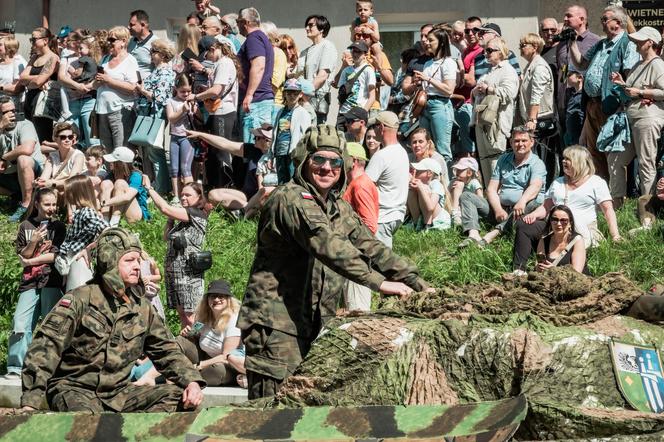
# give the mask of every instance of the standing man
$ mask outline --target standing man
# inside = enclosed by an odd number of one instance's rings
[[[366,173],[377,186],[379,192],[380,208],[376,238],[382,242],[388,247],[392,249],[393,236],[402,223],[405,217],[410,177],[408,156],[404,148],[399,144],[397,135],[399,124],[397,115],[389,111],[384,111],[379,113],[375,120],[377,137],[384,147],[375,153],[372,157],[367,168]]]
[[[564,17],[564,29],[560,36],[565,38],[556,48],[556,64],[558,68],[558,72],[557,77],[560,82],[556,94],[556,103],[558,110],[558,115],[561,116],[561,122],[564,128],[566,109],[567,103],[573,92],[566,84],[569,72],[575,71],[582,75],[585,73],[585,69],[580,69],[578,65],[570,66],[569,49],[572,41],[570,37],[574,37],[578,48],[582,55],[585,55],[601,38],[588,30],[588,19],[586,7],[575,5],[567,8]],[[575,37],[571,32],[565,34],[566,29],[572,29],[576,35]]]
[[[272,396],[308,353],[312,343],[328,319],[335,316],[337,304],[343,291],[343,277],[386,294],[407,295],[415,291],[430,290],[413,264],[395,254],[375,238],[347,203],[338,197],[346,182],[344,135],[331,126],[322,125],[309,128],[293,154],[296,170],[292,180],[274,190],[261,212],[259,223],[256,253],[238,320],[246,351],[245,367],[247,371],[249,399]]]
[[[274,105],[274,95],[271,82],[274,63],[274,50],[268,37],[260,28],[260,16],[256,8],[250,7],[240,10],[237,22],[240,32],[246,38],[238,54],[243,72],[243,79],[240,85],[239,93],[240,109],[240,119],[242,123],[243,137],[243,142],[253,142],[252,130],[258,128],[264,123],[271,123],[272,112]]]
[[[354,142],[362,144],[364,142],[364,138],[367,131],[368,119],[368,113],[363,107],[355,106],[343,115],[345,121],[346,131],[345,135],[347,141]]]
[[[208,17],[203,20],[201,27],[203,34],[214,37],[217,41],[223,44],[227,44],[234,52],[238,52],[235,48],[234,44],[230,39],[223,35],[224,25],[218,17],[213,15]]]
[[[420,55],[412,60],[408,65],[405,74],[402,84],[402,91],[404,95],[409,96],[416,92],[420,82],[415,79],[414,75],[414,71],[423,71],[425,63],[432,59],[432,56],[428,54],[428,46],[429,44],[427,36],[429,32],[433,29],[433,25],[429,23],[421,26],[420,31],[420,41],[415,46]]]
[[[145,80],[151,73],[154,68],[152,64],[151,57],[152,42],[157,38],[150,29],[148,14],[142,10],[136,10],[131,13],[128,28],[132,37],[128,44],[127,50],[137,61],[142,80]]]
[[[640,60],[635,44],[629,40],[628,35],[625,31],[628,21],[627,13],[622,7],[610,6],[604,9],[601,21],[606,37],[602,39],[596,44],[584,55],[581,51],[576,40],[571,40],[569,57],[577,67],[586,70],[584,81],[584,91],[588,98],[586,109],[586,117],[579,142],[586,146],[592,155],[597,174],[608,181],[609,177],[607,161],[605,154],[597,150],[596,144],[599,131],[609,116],[616,112],[619,106],[618,98],[611,93],[613,83],[611,79],[612,74],[616,72],[621,74],[622,78],[627,78],[630,70]]]
[[[558,42],[553,39],[558,33],[558,23],[555,18],[545,18],[540,21],[539,28],[539,35],[544,40],[545,44],[541,54],[540,54],[549,65],[554,75],[554,80],[555,82],[557,71],[557,62],[556,58]]]
[[[81,411],[99,413],[104,411],[125,412],[149,411],[160,412],[194,409],[203,401],[202,388],[207,384],[173,339],[163,321],[144,294],[145,287],[141,281],[141,244],[135,236],[120,228],[111,228],[102,233],[98,240],[96,273],[93,282],[65,295],[45,318],[28,350],[22,375],[23,391],[20,404],[26,411],[39,409],[45,394],[49,408],[54,411]],[[130,373],[135,362],[144,353],[172,384],[156,386],[133,386],[130,381]]]
[[[30,120],[16,121],[16,108],[12,99],[7,96],[0,96],[0,194],[16,196],[20,194],[20,202],[14,214],[9,217],[10,222],[19,222],[30,205],[35,177],[40,175],[46,159],[42,155],[36,129]]]
[[[379,214],[379,200],[378,189],[365,172],[365,168],[368,161],[365,149],[359,142],[348,142],[346,148],[347,153],[352,161],[352,167],[349,176],[349,184],[343,196],[344,201],[348,202],[355,212],[374,235],[376,234]],[[345,306],[349,311],[358,310],[367,312],[371,310],[371,289],[349,280],[346,282],[345,299]]]
[[[315,94],[311,99],[311,103],[316,112],[317,124],[324,124],[327,119],[331,99],[330,94],[331,74],[336,68],[338,56],[338,52],[334,44],[326,38],[330,29],[330,24],[327,18],[321,15],[310,15],[305,22],[305,31],[307,36],[313,44],[300,53],[298,60],[297,73],[314,84]]]

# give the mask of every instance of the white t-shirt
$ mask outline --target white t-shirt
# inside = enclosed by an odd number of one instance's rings
[[[376,83],[375,70],[369,65],[365,63],[359,67],[349,66],[345,68],[339,80],[339,88],[349,81],[349,76],[354,79],[353,74],[366,66],[359,75],[352,86],[352,90],[348,91],[348,98],[340,108],[340,114],[346,113],[354,106],[365,107],[369,97],[369,88],[372,84],[375,88]],[[376,96],[378,99],[378,92]]]
[[[70,177],[77,158],[84,156],[83,152],[77,149],[73,148],[67,161],[63,167],[59,151],[54,151],[49,154],[49,160],[52,165],[52,172],[51,179],[62,179]],[[82,173],[87,169],[83,168],[80,173]],[[84,163],[84,157],[82,162]]]
[[[119,110],[124,107],[131,108],[134,104],[136,98],[133,93],[127,93],[111,87],[106,84],[104,84],[97,89],[96,113],[101,114],[108,114]],[[109,67],[108,60],[103,63],[104,72],[113,79],[127,82],[136,83],[138,79],[136,73],[139,69],[136,59],[129,53],[126,58],[117,66],[113,69]]]
[[[423,71],[425,78],[431,77],[436,80],[443,81],[451,80],[456,81],[457,69],[457,63],[450,57],[437,60],[430,60],[425,63]],[[445,96],[442,92],[431,84],[427,82],[426,91],[428,95]]]
[[[238,99],[238,82],[236,81],[237,73],[235,65],[231,59],[227,57],[222,57],[215,65],[212,76],[212,85],[221,84],[224,88],[222,95],[223,95],[227,92],[227,88],[232,86],[231,91],[226,95],[222,101],[222,105],[214,112],[214,115],[225,115],[237,111]]]
[[[573,214],[576,231],[583,236],[585,243],[592,246],[595,242],[591,233],[589,227],[597,221],[597,207],[600,203],[613,200],[612,199],[607,183],[599,176],[593,175],[582,185],[576,189],[570,190],[566,190],[563,176],[553,181],[544,198],[551,199],[555,205],[559,205],[563,204],[569,207]]]
[[[377,186],[379,194],[379,215],[378,222],[382,223],[403,220],[406,212],[406,204],[410,180],[408,156],[405,149],[399,144],[392,144],[381,149],[372,156],[366,169],[366,173]]]
[[[333,79],[337,64],[338,57],[338,52],[334,44],[330,40],[324,39],[319,43],[313,45],[302,51],[299,57],[297,70],[307,79],[313,81],[320,70],[327,70],[330,74],[327,81],[323,84],[319,90],[321,94],[329,92],[331,80]]]
[[[24,58],[18,54],[14,58],[12,64],[0,64],[0,86],[8,86],[14,83],[14,81],[18,79],[21,73],[27,64]],[[18,108],[20,102],[23,94],[15,96],[0,92],[0,96],[8,95],[12,99],[16,107]]]
[[[223,346],[224,340],[228,337],[241,337],[241,332],[237,325],[238,314],[236,314],[230,318],[225,330],[221,332],[211,329],[209,326],[205,325],[201,331],[199,338],[199,347],[211,357],[217,356],[223,352]]]

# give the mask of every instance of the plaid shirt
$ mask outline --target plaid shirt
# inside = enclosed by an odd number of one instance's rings
[[[109,227],[109,225],[96,210],[86,207],[75,210],[73,217],[73,223],[68,229],[63,243],[60,248],[60,255],[66,256],[68,254],[73,255],[79,252],[95,241],[99,234],[105,229]]]

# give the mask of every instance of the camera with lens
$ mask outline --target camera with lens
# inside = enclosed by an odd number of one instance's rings
[[[187,246],[187,239],[185,233],[182,231],[177,231],[169,234],[169,239],[173,245],[174,250],[179,251],[184,251]]]
[[[563,30],[558,34],[552,37],[553,42],[561,42],[575,40],[577,35],[575,30],[571,28],[567,28]]]

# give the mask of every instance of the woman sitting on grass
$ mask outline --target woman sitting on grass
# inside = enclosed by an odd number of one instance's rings
[[[151,216],[147,205],[148,193],[143,184],[143,174],[135,161],[135,155],[133,151],[126,147],[121,146],[114,149],[112,153],[103,156],[104,160],[110,164],[113,180],[104,180],[101,184],[101,212],[107,220],[110,213],[110,226],[117,226],[123,213],[128,223],[132,223],[142,220],[149,220]]]
[[[445,188],[439,179],[441,172],[440,164],[432,158],[426,158],[410,165],[413,172],[409,185],[407,204],[407,212],[411,219],[416,230],[423,230],[436,229],[440,230],[447,229],[452,225],[449,213],[445,208],[449,203]]]
[[[541,271],[558,266],[566,265],[570,265],[579,273],[590,274],[586,265],[586,251],[583,238],[575,229],[574,217],[570,209],[564,205],[556,205],[551,210],[548,217],[546,232],[540,239],[537,248],[537,261],[536,270]]]

